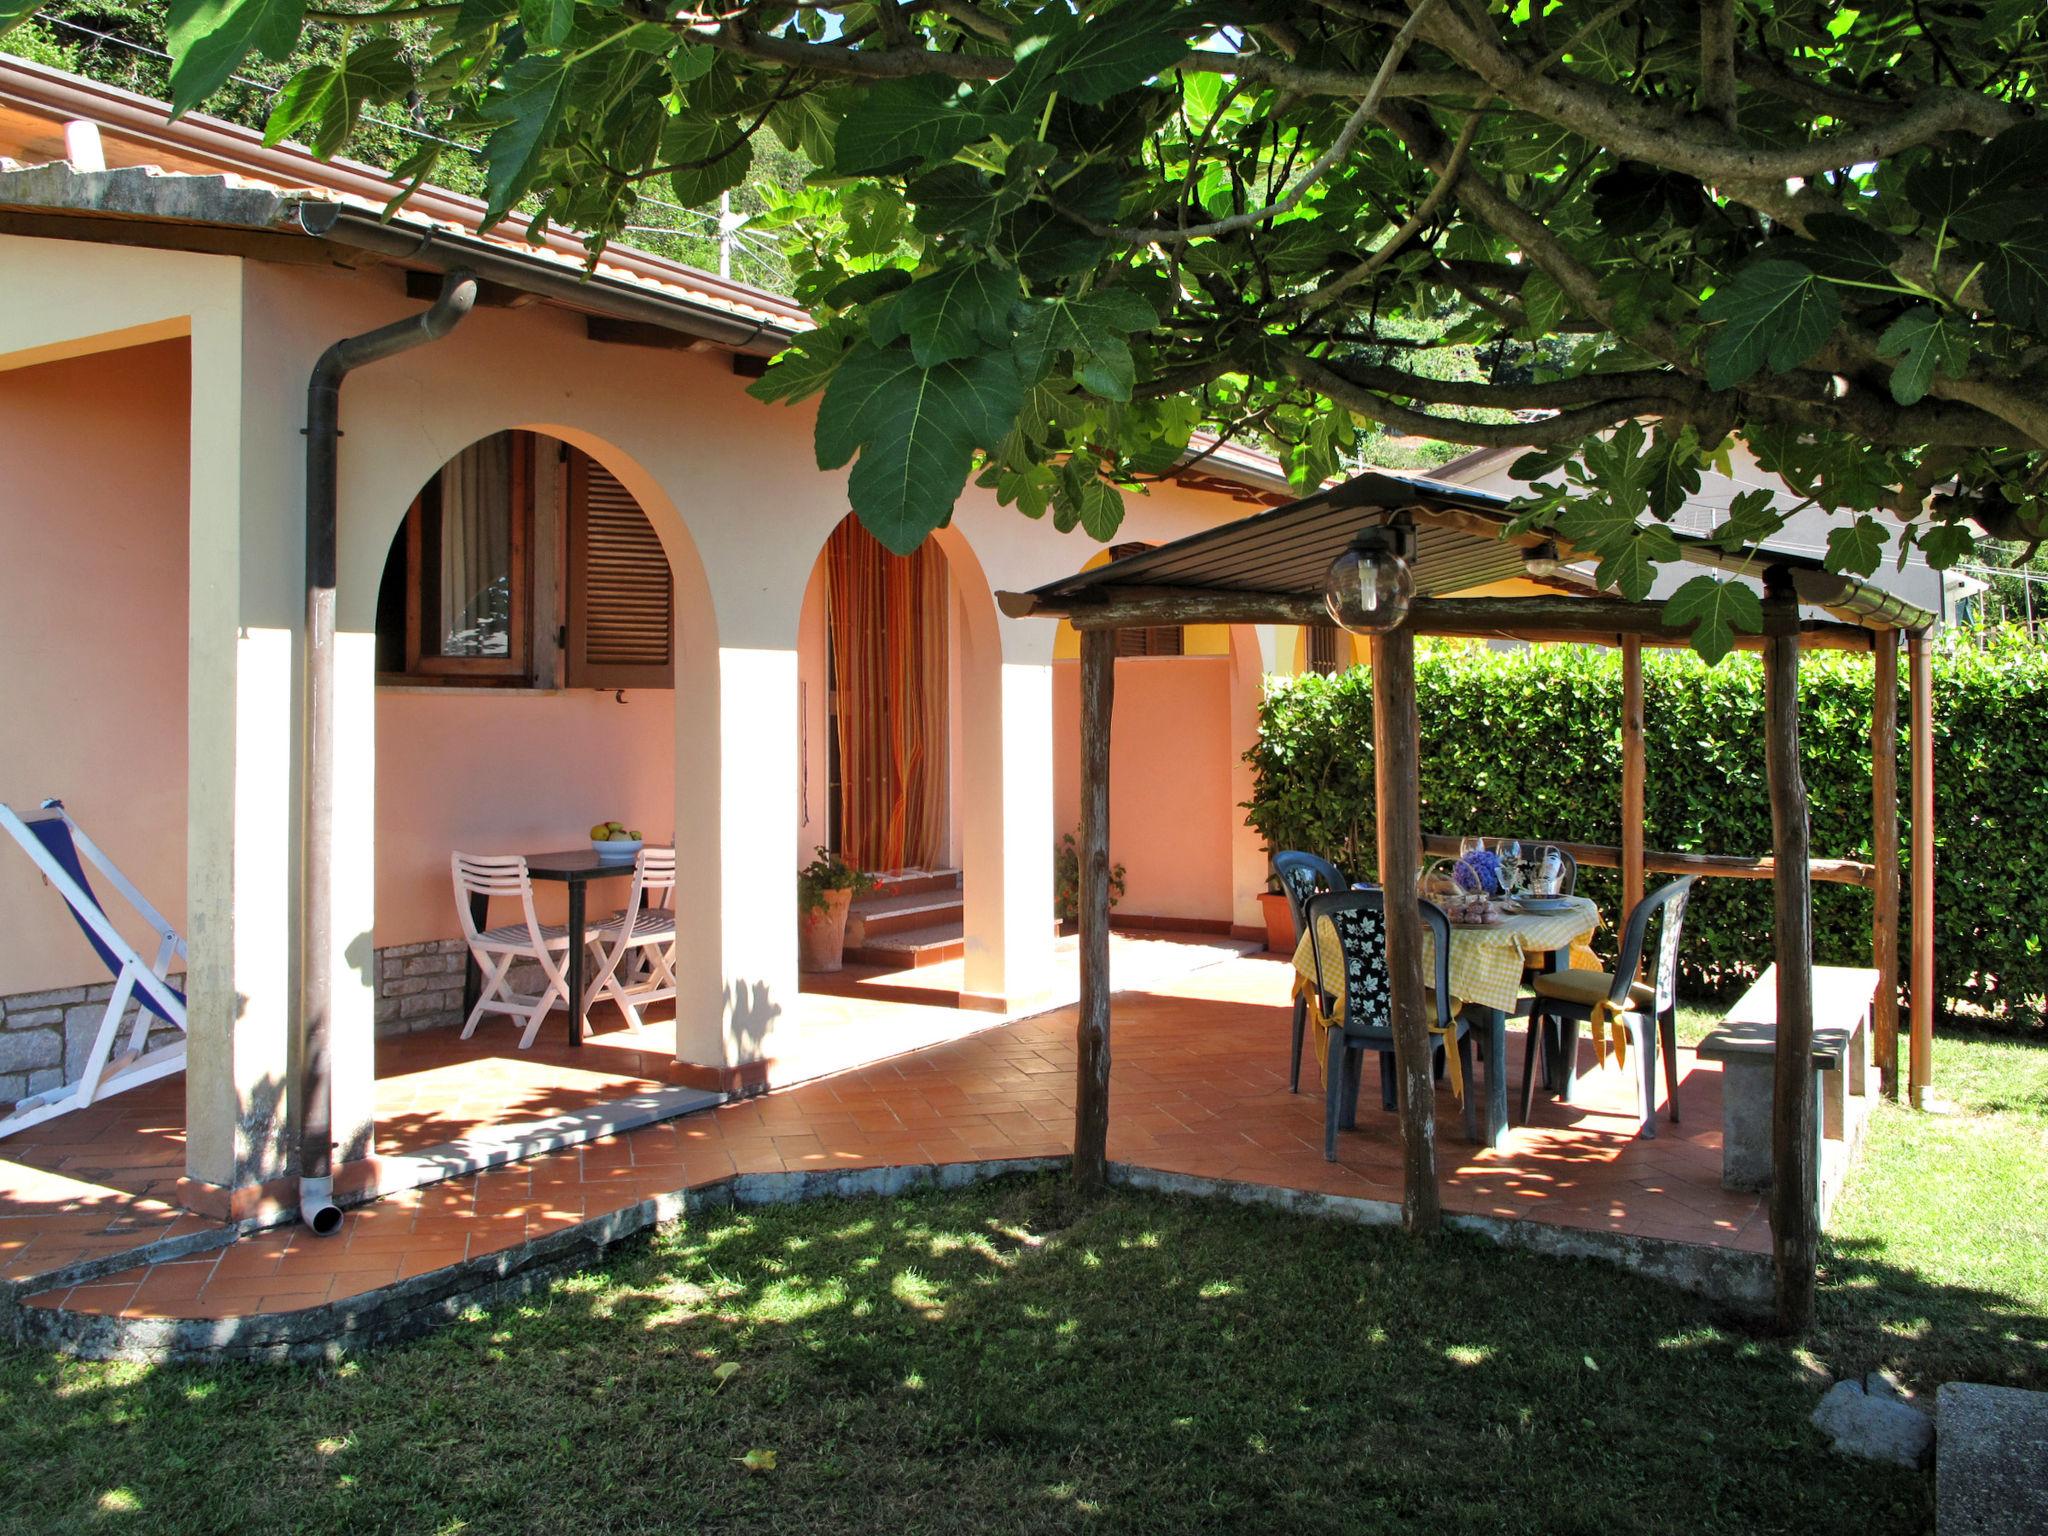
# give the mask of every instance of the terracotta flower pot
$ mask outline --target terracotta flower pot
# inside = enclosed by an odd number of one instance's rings
[[[1267,936],[1267,948],[1270,952],[1292,956],[1297,942],[1297,934],[1291,907],[1284,893],[1264,892],[1259,897],[1264,917]]]
[[[852,894],[850,890],[840,889],[821,892],[825,904],[822,911],[800,911],[800,969],[809,972],[833,972],[842,968],[845,931]]]

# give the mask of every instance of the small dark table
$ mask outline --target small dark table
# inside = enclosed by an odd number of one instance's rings
[[[586,911],[586,887],[591,881],[631,877],[635,868],[634,860],[606,861],[587,848],[525,855],[530,879],[564,883],[568,888],[568,927],[570,943],[568,958],[569,1011],[568,1045],[579,1048],[583,1045],[583,992],[585,983]],[[465,966],[464,1017],[474,1008],[481,986],[481,972],[472,954]],[[470,898],[474,923],[479,930],[487,929],[489,897],[475,893]]]

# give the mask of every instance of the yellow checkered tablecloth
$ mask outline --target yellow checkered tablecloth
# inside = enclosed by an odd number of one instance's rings
[[[1553,913],[1522,913],[1504,917],[1496,926],[1452,928],[1449,964],[1450,988],[1455,1001],[1514,1012],[1528,955],[1569,948],[1591,937],[1600,923],[1597,908],[1590,899],[1573,897],[1569,908]],[[1324,982],[1336,993],[1341,1017],[1343,973],[1334,927],[1326,917],[1316,923],[1324,954]],[[1317,971],[1309,935],[1303,935],[1294,954],[1294,969],[1312,985]],[[1425,931],[1423,961],[1425,983],[1434,975],[1434,936]]]

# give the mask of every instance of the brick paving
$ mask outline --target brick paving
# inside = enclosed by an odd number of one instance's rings
[[[1073,1007],[994,1028],[981,1016],[844,999],[809,1000],[820,1051],[908,1043],[905,1053],[744,1101],[388,1197],[347,1213],[340,1234],[323,1240],[283,1227],[189,1259],[140,1266],[31,1298],[29,1305],[147,1318],[213,1318],[296,1310],[370,1293],[390,1282],[509,1248],[651,1197],[740,1175],[1061,1155],[1070,1147],[1075,1065]],[[1395,1119],[1379,1110],[1370,1072],[1357,1132],[1340,1135],[1337,1163],[1321,1157],[1321,1091],[1310,1063],[1300,1096],[1286,1092],[1289,968],[1275,958],[1230,958],[1115,999],[1110,1156],[1164,1172],[1398,1202],[1401,1153]],[[1539,1097],[1533,1125],[1513,1127],[1500,1150],[1473,1148],[1449,1092],[1439,1093],[1439,1146],[1446,1209],[1752,1252],[1769,1250],[1761,1199],[1720,1188],[1719,1070],[1681,1052],[1681,1127],[1661,1120],[1655,1141],[1635,1138],[1630,1075],[1593,1068],[1589,1048],[1576,1106]],[[2,1276],[47,1272],[67,1244],[103,1254],[197,1222],[151,1194],[183,1161],[179,1135],[146,1089],[90,1111],[126,1124],[1,1150],[0,1214]],[[548,1114],[669,1077],[666,1033],[652,1026],[640,1040],[614,1030],[573,1055],[558,1041],[523,1056],[484,1031],[466,1043],[445,1032],[379,1042],[392,1074],[380,1087],[380,1149],[415,1148],[475,1128],[478,1118]],[[1519,1104],[1520,1035],[1509,1034],[1511,1102]]]

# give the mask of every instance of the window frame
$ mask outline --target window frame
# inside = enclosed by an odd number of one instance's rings
[[[510,572],[509,650],[504,657],[449,657],[427,650],[428,612],[438,605],[439,562],[429,564],[426,551],[438,543],[441,471],[437,472],[408,508],[404,528],[407,556],[405,591],[404,672],[383,678],[401,684],[429,681],[446,685],[533,687],[533,592],[531,547],[536,526],[533,462],[536,438],[531,432],[511,432],[509,496],[511,504],[509,536]]]

